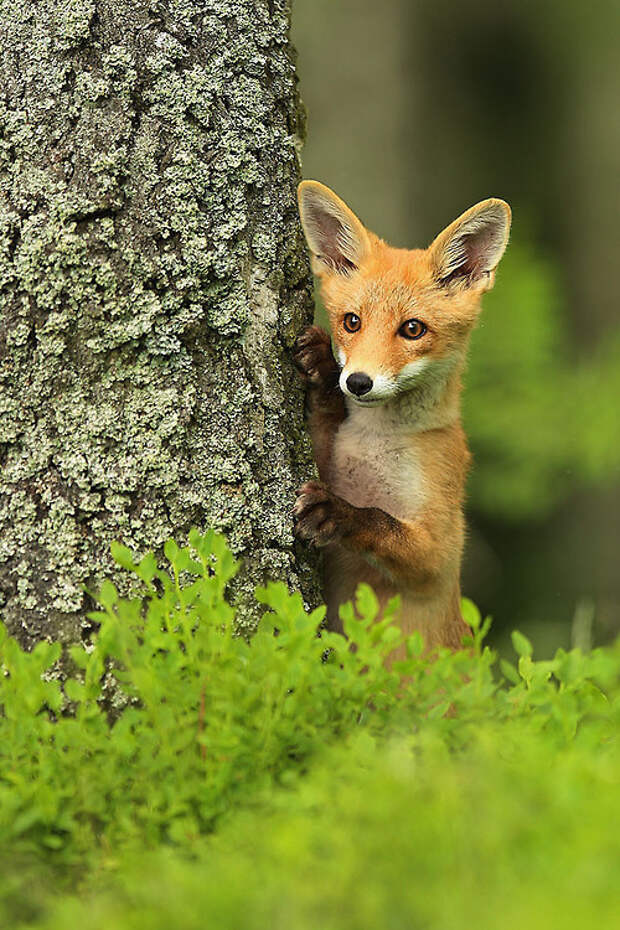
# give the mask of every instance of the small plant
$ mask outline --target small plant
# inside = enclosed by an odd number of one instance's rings
[[[60,645],[43,643],[27,654],[2,629],[0,695],[3,734],[0,744],[0,842],[22,850],[48,849],[70,862],[78,860],[97,843],[155,845],[165,840],[185,843],[212,829],[218,818],[241,797],[278,782],[290,767],[303,765],[326,741],[366,722],[379,726],[399,692],[399,674],[386,670],[383,661],[399,634],[388,620],[373,625],[378,606],[370,589],[359,591],[360,621],[349,611],[344,622],[355,652],[342,636],[319,631],[324,608],[306,614],[300,594],[290,594],[282,583],[271,583],[256,594],[268,610],[250,644],[235,633],[234,614],[223,594],[237,567],[221,535],[191,533],[189,547],[180,548],[170,540],[164,548],[171,569],[161,571],[151,553],[137,563],[126,546],[113,546],[116,563],[139,577],[143,589],[133,598],[121,598],[112,582],[105,581],[97,598],[100,609],[89,616],[100,625],[89,648],[73,647],[70,655],[82,674],[61,684],[47,675],[60,656]],[[128,699],[128,705],[112,720],[100,702],[106,667]]]

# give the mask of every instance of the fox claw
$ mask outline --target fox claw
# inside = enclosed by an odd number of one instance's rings
[[[293,363],[304,380],[312,386],[319,387],[333,387],[338,383],[339,369],[331,349],[331,341],[328,333],[320,327],[311,325],[297,339],[293,356]]]
[[[338,500],[324,485],[317,481],[309,481],[297,490],[297,500],[293,509],[293,514],[295,522],[295,534],[300,538],[305,540],[318,547],[322,547],[342,537],[342,530],[340,525]]]

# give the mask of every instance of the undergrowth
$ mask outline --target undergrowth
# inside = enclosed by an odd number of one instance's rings
[[[616,645],[588,653],[559,651],[551,661],[536,662],[526,637],[513,633],[518,664],[500,663],[483,642],[488,625],[469,601],[463,607],[473,633],[462,652],[439,651],[429,660],[419,634],[405,640],[407,659],[390,665],[384,661],[403,639],[393,622],[397,604],[377,623],[378,604],[370,588],[360,587],[355,608],[342,609],[346,637],[320,629],[324,609],[306,613],[300,596],[273,582],[256,593],[266,612],[251,642],[235,634],[235,618],[224,592],[237,567],[222,536],[193,533],[188,548],[166,545],[167,571],[149,554],[138,563],[126,547],[114,546],[115,561],[141,579],[142,591],[125,600],[108,581],[98,594],[97,631],[89,645],[71,649],[76,675],[62,684],[51,675],[61,646],[44,642],[27,654],[0,628],[0,916],[9,927],[176,928],[220,927],[355,928],[369,926],[449,928],[533,926],[583,926],[586,913],[608,927],[620,914],[620,838],[614,824],[620,814],[618,730],[620,722],[620,646]],[[101,700],[104,676],[114,677],[125,706],[112,714]]]

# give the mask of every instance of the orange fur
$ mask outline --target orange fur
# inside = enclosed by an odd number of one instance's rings
[[[301,488],[295,508],[297,535],[325,549],[325,591],[330,627],[339,628],[338,606],[351,598],[362,580],[372,585],[382,605],[397,593],[401,599],[400,624],[406,634],[420,629],[429,647],[443,644],[457,649],[467,629],[460,614],[460,569],[464,538],[463,497],[470,456],[460,422],[459,400],[469,334],[478,317],[481,294],[492,286],[496,267],[507,244],[511,210],[502,200],[490,199],[470,209],[442,232],[426,250],[394,249],[370,232],[334,193],[317,182],[302,182],[299,191],[301,218],[330,322],[337,362],[332,353],[328,335],[313,326],[299,338],[294,361],[307,382],[311,434],[322,483],[312,482]],[[405,338],[401,326],[413,319],[413,331],[423,330],[419,338]],[[363,394],[356,395],[350,375],[367,379]]]

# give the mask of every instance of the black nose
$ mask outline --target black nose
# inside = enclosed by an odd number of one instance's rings
[[[347,387],[351,393],[357,396],[363,395],[369,392],[373,385],[372,379],[366,374],[362,372],[356,372],[348,376],[346,383]]]

